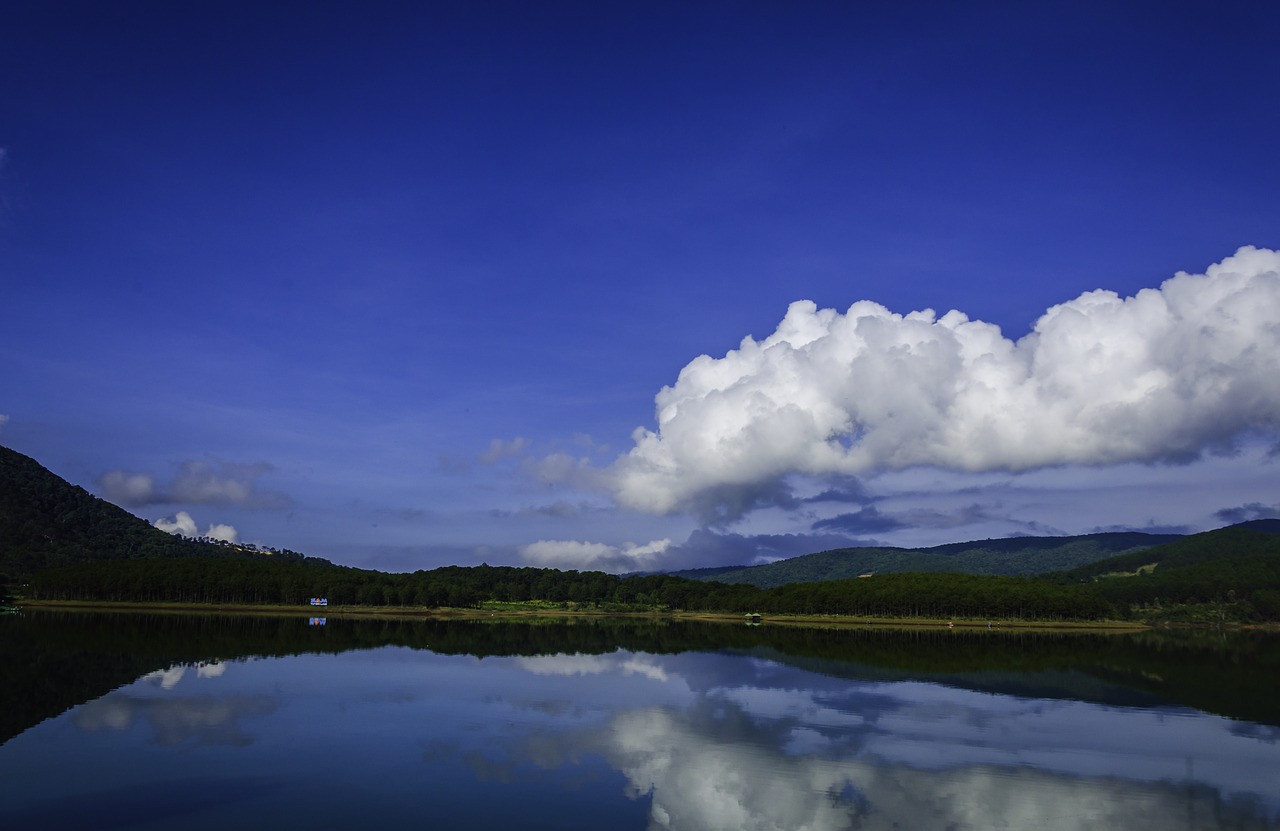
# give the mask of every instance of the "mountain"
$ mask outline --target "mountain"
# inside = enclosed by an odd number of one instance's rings
[[[250,548],[181,538],[153,527],[149,523],[57,476],[33,459],[8,448],[0,447],[0,586],[4,583],[3,575],[15,581],[48,568],[82,562],[163,557],[261,557],[269,555]],[[275,559],[304,560],[301,554],[285,551],[269,554]]]
[[[735,584],[748,584],[767,588],[793,583],[848,579],[868,574],[941,572],[1004,576],[1028,576],[1062,571],[1129,552],[1138,552],[1181,539],[1181,535],[1116,532],[1063,537],[1018,537],[947,544],[928,548],[864,547],[839,549],[791,558],[763,565],[689,570],[674,572],[677,576]]]

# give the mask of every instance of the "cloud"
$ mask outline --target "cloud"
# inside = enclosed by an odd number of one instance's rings
[[[225,505],[278,509],[288,507],[290,500],[282,494],[273,492],[258,492],[257,479],[274,468],[267,463],[241,464],[220,462],[216,466],[203,461],[189,460],[180,464],[178,474],[170,485],[171,501],[190,504]]]
[[[584,501],[574,503],[563,500],[558,500],[548,504],[528,506],[514,511],[502,509],[494,509],[489,512],[493,517],[539,517],[560,519],[580,516],[603,509]]]
[[[856,546],[873,546],[881,544],[873,539],[861,539],[838,533],[799,534],[795,533],[746,535],[735,533],[723,533],[707,528],[695,530],[684,543],[672,547],[668,552],[668,568],[678,569],[740,565],[755,565],[812,553]]]
[[[663,555],[672,543],[667,538],[639,545],[629,542],[619,546],[584,541],[562,540],[541,540],[519,548],[520,557],[533,566],[551,568],[592,570],[620,573],[655,570],[658,564],[664,560]]]
[[[872,505],[855,512],[842,514],[829,518],[816,521],[812,524],[813,530],[830,530],[858,534],[883,533],[908,528],[952,529],[995,520],[1018,527],[1025,533],[1052,535],[1063,533],[1038,522],[1023,520],[998,513],[990,507],[974,503],[948,510],[941,510],[933,508],[913,508],[885,514]]]
[[[867,505],[875,501],[861,481],[854,477],[833,476],[828,488],[814,495],[803,498],[801,502],[807,504],[812,504],[828,502]]]
[[[589,490],[600,490],[607,487],[607,473],[592,465],[590,458],[584,457],[577,457],[564,453],[553,453],[541,458],[525,458],[523,468],[526,475],[543,485],[552,486],[564,485],[578,489]]]
[[[72,722],[78,729],[90,732],[127,730],[139,723],[149,723],[156,743],[168,746],[190,743],[217,745],[246,746],[254,741],[241,727],[241,721],[272,714],[278,707],[278,702],[266,695],[235,695],[212,697],[155,699],[119,692],[114,692],[77,708],[72,715]],[[157,680],[163,684],[165,679],[152,674],[139,680]],[[163,686],[167,690],[178,682]],[[178,673],[179,680],[183,671],[180,667]]]
[[[830,529],[857,534],[885,532],[907,527],[905,523],[891,516],[882,513],[874,506],[867,506],[856,512],[842,514],[814,522],[812,526],[814,530]]]
[[[215,523],[210,525],[204,536],[214,539],[232,543],[236,543],[239,539],[237,530],[229,524]]]
[[[106,499],[117,504],[131,506],[144,506],[165,500],[159,499],[154,476],[150,474],[136,473],[132,474],[119,470],[113,470],[103,474],[98,480],[98,484]]]
[[[211,524],[203,535],[198,535],[196,522],[190,514],[184,511],[179,511],[174,518],[160,518],[152,524],[157,528],[168,533],[189,537],[203,536],[211,539],[234,543],[239,541],[238,531],[232,526],[227,524],[215,523]]]
[[[905,734],[901,744],[932,754],[927,760],[900,761],[889,755],[899,734],[854,722],[832,731],[806,721],[822,704],[800,712],[799,727],[738,708],[732,701],[719,701],[720,706],[684,711],[655,708],[622,712],[608,721],[596,740],[597,752],[627,777],[629,795],[649,797],[649,829],[687,828],[774,831],[845,829],[1039,827],[1074,830],[1102,827],[1178,827],[1189,816],[1204,817],[1203,828],[1241,827],[1266,821],[1266,806],[1236,783],[1226,788],[1138,774],[1094,776],[1072,770],[1053,770],[1058,753],[1043,753],[1040,747],[1017,748],[1010,763],[998,764],[982,759],[1006,755],[986,739],[991,727],[958,727],[966,735],[981,731],[983,738],[963,746],[947,732],[921,740]],[[951,730],[955,721],[935,703],[928,709],[934,721],[947,719],[934,730]],[[860,752],[841,741],[840,733],[860,735],[867,744]],[[920,715],[898,712],[893,725]],[[987,716],[959,709],[958,715]]]
[[[1221,452],[1252,432],[1276,433],[1280,418],[1280,253],[1245,246],[1203,274],[1181,273],[1128,299],[1100,289],[1048,309],[1027,336],[1013,342],[996,327],[953,310],[939,318],[931,309],[899,315],[871,301],[858,301],[843,314],[805,301],[793,302],[775,332],[760,342],[749,337],[722,358],[698,357],[655,397],[657,430],[636,429],[634,447],[611,468],[614,496],[623,507],[656,513],[688,511],[731,519],[764,504],[785,501],[789,476],[857,476],[924,466],[964,471],[1026,471],[1053,466],[1192,461],[1206,452]]]
[[[7,423],[10,419],[9,415],[0,413],[0,431],[2,431]]]
[[[516,437],[509,441],[497,438],[492,439],[487,450],[479,456],[479,460],[486,464],[493,464],[505,459],[520,458],[526,455],[530,446],[529,440],[523,437]]]
[[[774,507],[791,510],[799,507],[800,503],[793,495],[790,487],[783,477],[778,476],[751,483],[720,483],[688,496],[681,509],[696,516],[705,524],[717,527],[725,526],[756,510]]]
[[[1151,523],[1142,526],[1134,525],[1119,525],[1097,526],[1087,529],[1085,533],[1101,533],[1134,532],[1163,535],[1187,535],[1197,532],[1193,526],[1182,524],[1160,524]]]
[[[107,471],[96,482],[107,500],[128,507],[142,507],[159,504],[234,506],[271,510],[286,509],[293,501],[284,493],[260,490],[257,483],[260,477],[274,469],[264,461],[250,464],[188,460],[180,463],[174,477],[166,484],[158,483],[156,477],[149,473],[131,473],[121,470]]]
[[[611,673],[626,675],[640,675],[656,681],[667,682],[671,677],[660,664],[648,657],[620,650],[612,655],[565,654],[546,656],[520,657],[515,660],[521,668],[536,675],[573,677]]]
[[[1229,524],[1235,524],[1252,520],[1280,518],[1280,505],[1267,505],[1256,502],[1219,510],[1214,513],[1215,518]]]
[[[539,567],[605,571],[615,573],[658,571],[759,564],[790,557],[858,545],[877,545],[875,540],[856,539],[842,534],[776,534],[746,535],[720,532],[707,528],[694,530],[684,543],[675,543],[666,538],[641,545],[628,543],[618,546],[595,542],[568,540],[543,540],[521,547],[518,552],[526,563]]]
[[[153,523],[155,527],[168,533],[189,537],[197,536],[197,526],[190,514],[180,510],[174,518],[164,518],[158,519]]]
[[[597,441],[595,438],[588,434],[579,432],[574,434],[572,438],[573,443],[580,448],[591,454],[602,454],[608,452],[609,446],[605,443]]]

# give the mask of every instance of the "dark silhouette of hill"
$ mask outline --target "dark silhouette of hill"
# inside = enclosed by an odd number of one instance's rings
[[[764,565],[691,570],[674,572],[678,576],[735,584],[747,584],[768,588],[793,583],[849,579],[869,574],[910,573],[958,573],[999,576],[1030,576],[1067,570],[1128,552],[1136,552],[1181,539],[1181,535],[1117,532],[1064,537],[1018,537],[947,544],[928,548],[864,547],[838,549],[791,558]]]
[[[0,447],[0,573],[16,581],[49,568],[93,561],[170,557],[270,557],[283,560],[325,562],[288,551],[261,552],[245,547],[183,538],[160,530],[119,507],[97,497],[57,476],[33,459],[8,448]]]

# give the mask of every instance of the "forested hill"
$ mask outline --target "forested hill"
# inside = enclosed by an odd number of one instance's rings
[[[962,573],[978,575],[1027,576],[1067,570],[1121,554],[1140,551],[1182,539],[1181,535],[1121,532],[1062,537],[1019,537],[948,544],[929,548],[908,549],[889,547],[870,547],[837,549],[749,567],[703,569],[675,572],[679,576],[732,584],[749,584],[764,588],[794,583],[847,579],[873,573]]]
[[[1161,573],[1233,559],[1261,555],[1280,556],[1280,519],[1265,519],[1245,522],[1212,531],[1191,535],[1151,549],[1121,554],[1075,568],[1054,577],[1061,577],[1068,581],[1081,581],[1104,577],[1138,575],[1157,571]]]
[[[265,554],[236,546],[185,539],[154,528],[149,523],[57,476],[33,459],[8,448],[0,447],[0,574],[18,580],[52,567],[92,561],[162,557],[261,557]],[[301,554],[286,551],[269,553],[281,560],[304,560]]]
[[[1233,613],[1230,607],[1247,608],[1249,615],[1271,620],[1280,619],[1280,520],[1265,520],[1245,523],[1195,535],[1145,551],[1122,555],[1045,578],[1066,585],[1089,585],[1115,608],[1126,609],[1138,616],[1199,623],[1212,622]],[[1168,606],[1184,606],[1170,613]],[[1199,611],[1190,607],[1201,603]]]

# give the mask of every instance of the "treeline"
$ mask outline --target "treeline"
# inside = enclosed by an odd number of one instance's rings
[[[1171,607],[1190,622],[1280,620],[1280,536],[1263,527],[1238,526],[1199,534],[1134,554],[1126,554],[1070,572],[1032,577],[985,576],[950,573],[877,574],[869,577],[787,584],[770,588],[692,579],[670,574],[621,577],[601,572],[501,566],[449,567],[398,574],[344,567],[288,552],[262,553],[216,546],[206,548],[239,556],[165,557],[79,563],[33,574],[25,594],[34,599],[299,605],[319,595],[335,605],[474,608],[490,602],[538,603],[608,611],[704,611],[746,613],[948,618],[953,617],[1041,620],[1124,618],[1166,619]]]
[[[603,573],[500,566],[452,567],[398,574],[334,566],[237,559],[183,558],[90,563],[50,570],[33,576],[26,592],[31,599],[238,604],[306,604],[311,597],[323,596],[333,605],[476,608],[487,602],[540,602],[605,611],[707,611],[741,613],[924,617],[983,617],[1037,620],[1092,619],[1113,616],[1116,611],[1093,585],[1068,585],[1033,579],[947,574],[896,574],[849,580],[787,585],[771,589],[697,581],[670,575],[620,576]]]
[[[1273,554],[1253,554],[1169,570],[1157,569],[1151,573],[1129,577],[1100,580],[1092,584],[1107,601],[1118,608],[1129,609],[1136,607],[1198,604],[1216,604],[1247,605],[1258,619],[1280,620],[1280,556]]]

